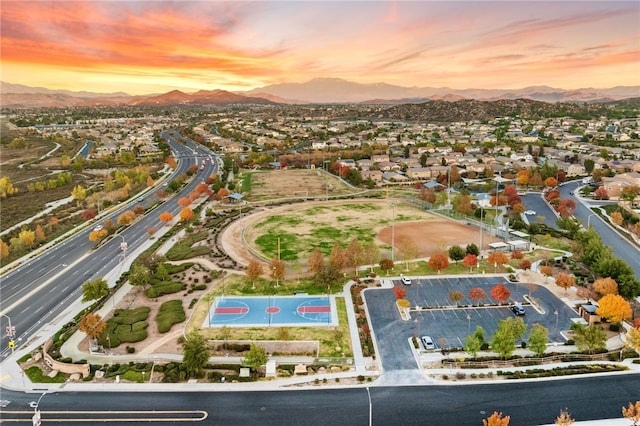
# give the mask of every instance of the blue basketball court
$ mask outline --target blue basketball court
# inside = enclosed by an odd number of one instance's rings
[[[228,326],[244,327],[253,326],[288,326],[292,327],[317,326],[334,326],[338,324],[334,298],[329,296],[264,296],[256,297],[222,296],[216,298],[208,313],[208,317],[205,321],[205,327]]]

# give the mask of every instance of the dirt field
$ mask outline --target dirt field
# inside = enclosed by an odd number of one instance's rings
[[[339,195],[353,192],[350,188],[343,184],[336,178],[320,170],[292,170],[282,170],[251,172],[243,172],[245,179],[251,179],[251,189],[247,195],[248,199],[254,201],[268,199],[294,197],[313,197],[325,195]]]

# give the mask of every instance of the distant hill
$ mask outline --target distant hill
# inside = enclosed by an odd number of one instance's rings
[[[514,90],[461,89],[420,87],[405,87],[383,83],[373,84],[362,84],[336,78],[317,78],[304,83],[291,83],[271,85],[244,92],[231,92],[223,90],[202,90],[195,93],[186,93],[179,90],[173,90],[163,94],[153,94],[142,96],[132,96],[122,92],[110,93],[75,92],[63,90],[52,90],[40,87],[32,87],[4,82],[0,82],[0,102],[2,107],[49,107],[113,105],[167,106],[172,105],[283,104],[351,104],[355,103],[385,105],[420,104],[430,101],[441,101],[456,102],[464,99],[489,101],[526,99],[551,103],[604,103],[623,99],[640,97],[640,86],[619,86],[607,89],[598,89],[588,88],[576,90],[566,90],[544,86],[535,86]]]
[[[529,99],[550,102],[600,102],[640,96],[640,86],[619,86],[607,89],[599,89],[587,88],[576,90],[567,90],[545,86],[533,86],[515,90],[497,89],[488,90],[482,89],[454,89],[446,87],[437,88],[429,87],[405,87],[383,83],[369,84],[361,84],[335,78],[317,78],[304,83],[290,83],[276,84],[254,89],[243,93],[247,95],[253,95],[257,93],[265,93],[287,99],[299,99],[311,103],[373,103],[373,100],[378,100],[383,104],[397,104],[420,99],[446,99],[451,100],[468,99],[487,100],[510,99]]]
[[[453,102],[438,100],[417,104],[406,104],[394,106],[378,111],[375,118],[380,119],[414,121],[441,122],[467,121],[476,120],[480,121],[493,119],[497,117],[512,116],[518,115],[524,118],[536,118],[570,116],[585,114],[597,115],[606,114],[608,110],[607,105],[598,103],[591,104],[581,103],[551,103],[526,99],[505,99],[494,101],[483,101],[471,99],[466,99]]]

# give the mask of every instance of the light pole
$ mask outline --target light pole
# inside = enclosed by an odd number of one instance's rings
[[[6,317],[8,321],[8,325],[5,330],[5,336],[10,338],[8,345],[11,350],[13,356],[14,353],[15,343],[13,339],[14,338],[16,333],[15,328],[16,327],[12,326],[11,319],[9,316],[3,313],[0,313],[3,317]]]
[[[325,174],[325,200],[328,200],[328,186],[329,184],[327,176]],[[331,162],[328,160],[323,160],[323,170],[325,170],[325,173],[328,173],[328,166],[327,164]]]
[[[372,426],[372,402],[369,388],[367,385],[366,389],[368,397],[369,405],[369,426]]]
[[[480,227],[480,242],[479,253],[479,257],[480,261],[482,259],[483,241],[483,207],[481,204],[481,208]]]
[[[43,393],[36,402],[32,401],[29,405],[34,408],[34,414],[32,418],[32,422],[33,426],[40,426],[41,424],[41,414],[39,410],[38,411],[39,404],[41,400],[46,394],[47,393]]]
[[[395,207],[398,201],[394,200],[390,200],[390,204],[392,208],[392,245],[391,249],[392,255],[392,261],[395,266]]]
[[[589,215],[587,221],[587,229],[591,228],[590,227],[590,220],[592,216],[597,216],[597,213],[593,213]]]

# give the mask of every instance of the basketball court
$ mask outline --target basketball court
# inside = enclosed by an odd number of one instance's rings
[[[331,296],[262,296],[256,297],[222,296],[216,297],[205,321],[204,327],[219,327],[223,326],[236,327],[256,327],[283,326],[294,327],[317,326],[338,326],[337,313],[335,306],[335,299]]]

